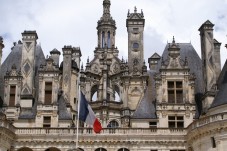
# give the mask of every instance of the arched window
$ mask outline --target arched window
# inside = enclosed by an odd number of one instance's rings
[[[105,44],[105,32],[103,30],[102,35],[102,48],[104,48]]]
[[[24,148],[21,148],[17,151],[33,151],[33,150],[27,147],[22,147]]]
[[[107,150],[103,148],[99,148],[94,151],[107,151]]]
[[[107,126],[109,128],[118,128],[119,126],[118,122],[114,120],[112,120],[112,122],[111,120]]]
[[[98,87],[99,86],[96,85],[92,86],[92,87],[90,91],[91,92],[91,96],[90,97],[92,102],[97,101],[98,97]]]
[[[115,99],[114,97],[115,102],[120,102],[121,100],[119,95],[115,90]]]
[[[93,94],[92,98],[92,102],[98,101],[97,100],[97,91]]]
[[[108,41],[107,39],[108,48],[112,47],[109,45],[111,45],[110,40],[110,32],[108,30]]]
[[[77,148],[81,151],[85,151],[81,148]]]
[[[46,151],[62,151],[58,149],[59,148],[52,147],[45,150]]]
[[[139,44],[137,43],[133,43],[133,47],[134,49],[138,49],[139,48]]]
[[[118,86],[116,85],[114,85],[114,101],[117,102],[121,102],[120,94],[120,90]]]
[[[128,151],[130,150],[126,148],[122,148],[117,151]]]

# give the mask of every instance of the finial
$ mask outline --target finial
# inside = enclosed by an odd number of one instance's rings
[[[128,9],[128,13],[127,15],[129,18],[130,14],[130,9]]]
[[[141,13],[142,17],[144,16],[143,11],[143,9],[141,9]]]
[[[135,13],[137,13],[137,7],[135,5],[134,12]]]
[[[89,57],[88,55],[87,63],[89,63]]]
[[[83,63],[82,61],[81,69],[83,72]]]
[[[173,39],[172,43],[176,44],[175,43],[175,39],[173,35]]]

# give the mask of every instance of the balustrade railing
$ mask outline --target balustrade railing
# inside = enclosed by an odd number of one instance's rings
[[[143,128],[104,128],[99,135],[186,135],[186,129],[177,129],[159,128],[155,129]],[[76,132],[76,128],[17,128],[15,132],[18,135],[45,135],[76,135],[77,131]],[[79,128],[79,135],[96,135],[91,128]]]
[[[4,120],[0,120],[0,129],[2,127],[8,129],[13,132],[15,132],[15,127],[8,121]]]
[[[202,118],[196,121],[194,121],[190,126],[189,124],[188,130],[192,130],[203,126],[211,123],[220,121],[227,120],[227,112],[223,112],[225,113],[221,113],[205,117]]]

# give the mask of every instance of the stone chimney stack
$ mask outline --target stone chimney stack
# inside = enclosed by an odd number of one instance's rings
[[[80,59],[82,55],[81,52],[80,47],[73,47],[73,59],[77,64],[77,65],[80,70]]]
[[[21,107],[32,107],[33,100],[35,92],[34,88],[35,70],[35,57],[36,45],[38,37],[36,31],[24,31],[22,34],[22,39],[23,43],[22,50],[21,71],[23,78],[22,84],[23,83],[21,94]]]
[[[67,101],[67,105],[70,105],[70,101],[71,97],[70,99],[71,93],[70,95],[71,89],[71,81],[72,69],[71,71],[72,67],[72,56],[73,50],[72,46],[65,46],[62,48],[63,54],[63,78],[62,87],[64,94],[65,100]]]
[[[51,57],[54,61],[55,65],[57,65],[59,68],[59,58],[61,54],[60,51],[56,50],[58,49],[54,49],[50,52],[51,56]]]
[[[217,83],[218,78],[221,70],[220,55],[220,47],[221,43],[220,43],[216,40],[213,37],[213,30],[214,24],[213,24],[208,20],[199,28],[201,40],[201,52],[203,67],[203,72],[204,88],[203,107],[203,113],[205,114],[209,108],[213,101],[215,95]]]

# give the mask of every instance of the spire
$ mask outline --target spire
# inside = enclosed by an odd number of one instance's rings
[[[178,45],[177,45],[175,41],[175,37],[173,35],[173,39],[172,44],[169,44],[168,52],[169,50],[169,56],[170,56],[175,59],[176,58],[180,55],[180,49]]]
[[[175,44],[175,39],[173,35],[173,39],[172,43]]]
[[[106,16],[110,17],[110,7],[111,3],[110,0],[104,0],[103,3],[103,17],[105,16],[108,17]]]

